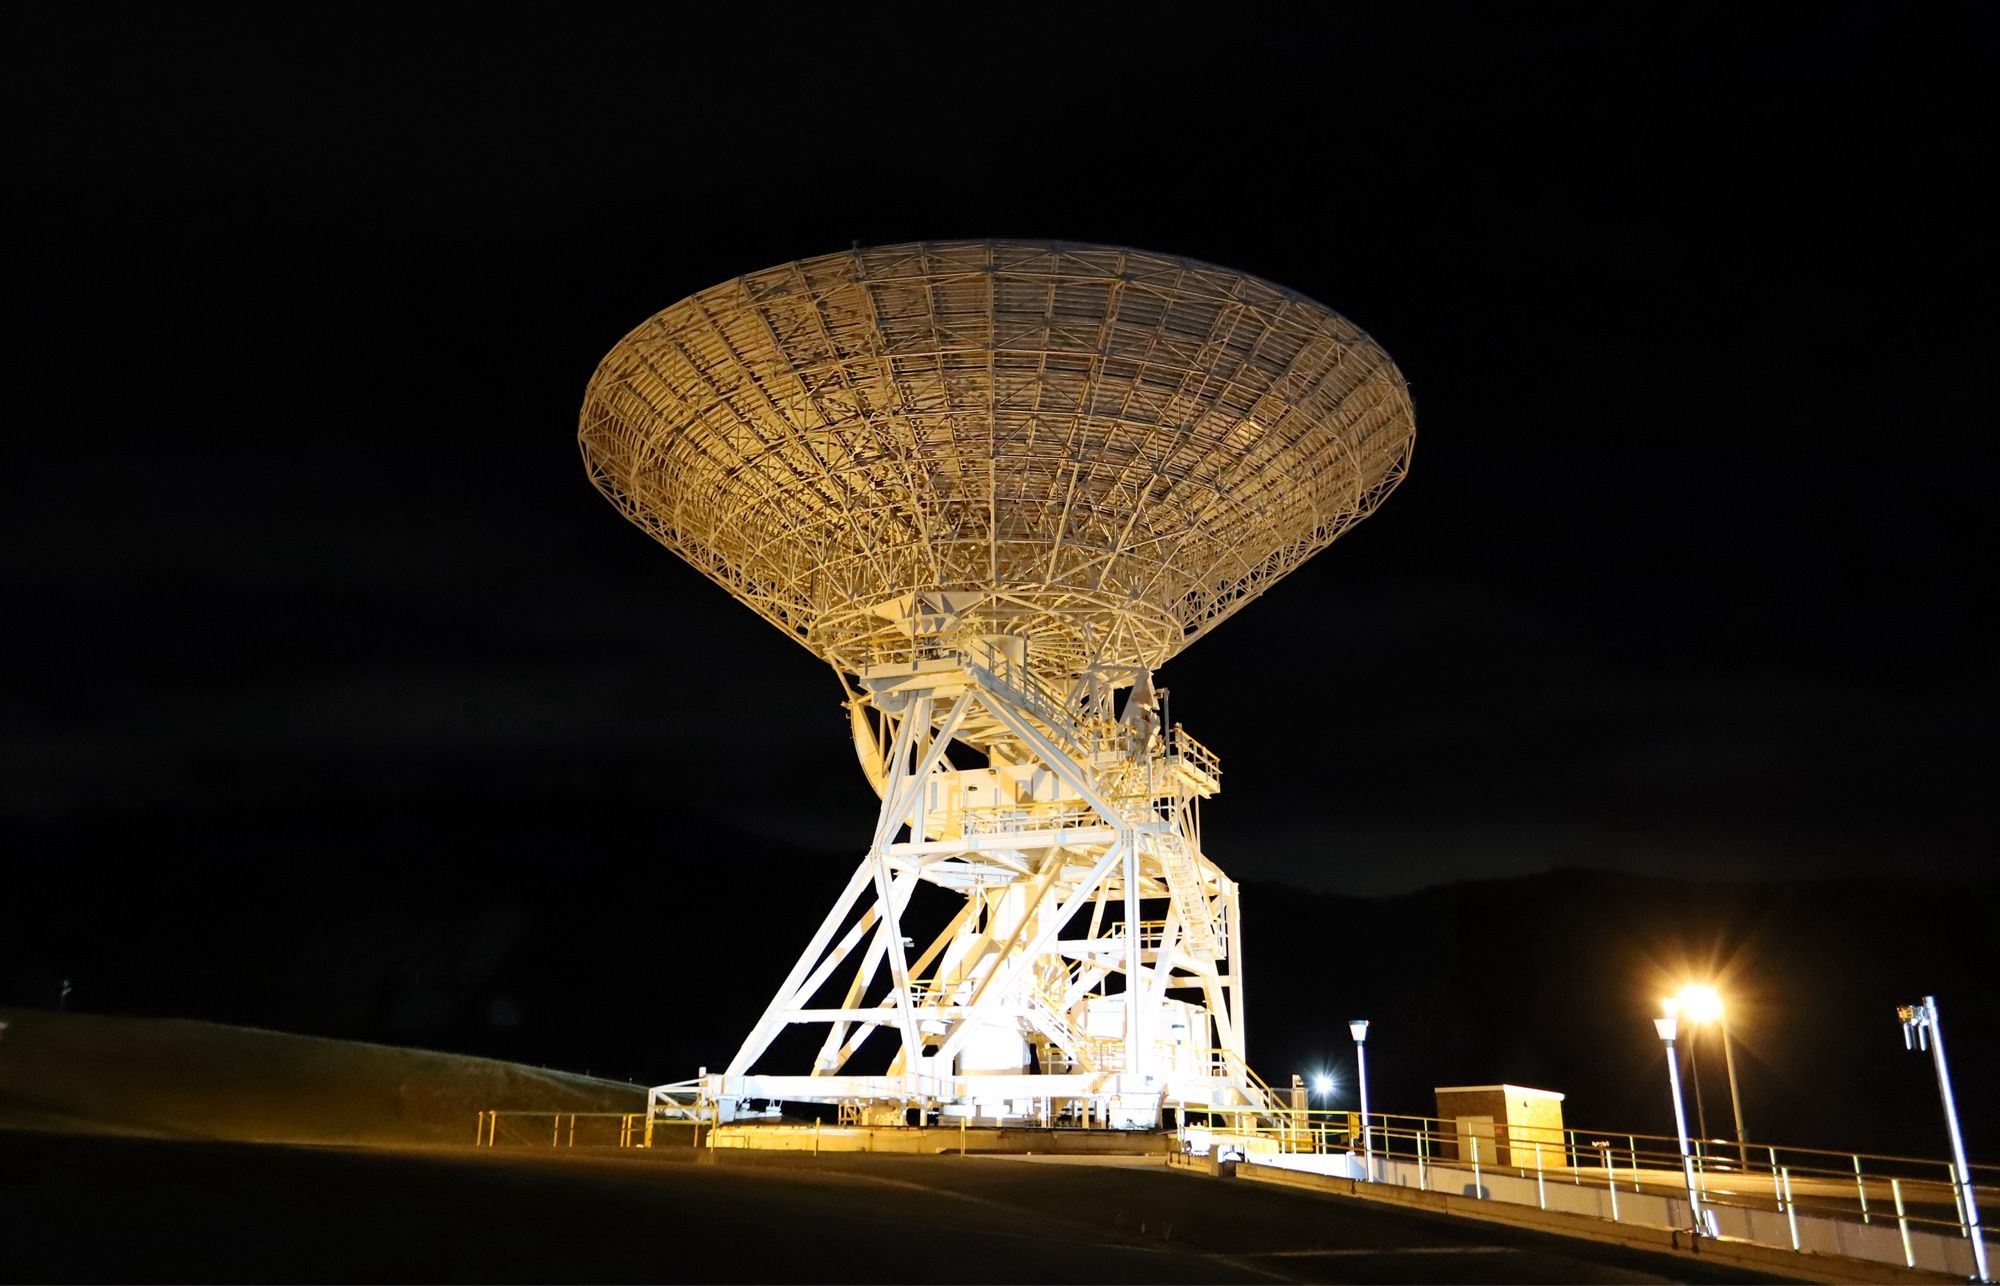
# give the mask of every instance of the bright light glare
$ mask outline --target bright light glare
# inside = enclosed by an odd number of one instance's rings
[[[1680,1007],[1680,1000],[1676,997],[1669,996],[1662,1000],[1662,1013],[1669,1018],[1677,1018]]]
[[[1315,1092],[1323,1095],[1331,1093],[1334,1087],[1334,1082],[1331,1076],[1319,1074],[1313,1078],[1313,1088]]]
[[[1690,984],[1682,988],[1679,999],[1691,1022],[1706,1023],[1718,1020],[1722,1014],[1722,1001],[1713,986]]]

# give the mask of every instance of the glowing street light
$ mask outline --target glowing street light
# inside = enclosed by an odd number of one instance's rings
[[[1932,1053],[1955,1164],[1954,1180],[1960,1190],[1964,1214],[1964,1229],[1973,1249],[1977,1279],[1982,1282],[1992,1282],[1975,1200],[1975,1192],[1966,1160],[1945,1053],[1935,997],[1925,996],[1921,1004],[1898,1007],[1897,1014],[1903,1028],[1906,1049],[1923,1049],[1928,1045]]]
[[[1312,1087],[1313,1092],[1324,1097],[1330,1102],[1336,1084],[1330,1075],[1323,1073],[1314,1075]]]
[[[1703,1023],[1714,1021],[1721,1016],[1723,1007],[1719,995],[1713,987],[1708,985],[1688,984],[1683,987],[1678,997],[1682,1014],[1692,1022]]]
[[[1349,1024],[1351,1034],[1356,1046],[1358,1086],[1362,1124],[1366,1173],[1369,1181],[1373,1183],[1375,1175],[1372,1159],[1372,1128],[1369,1122],[1367,1082],[1365,1060],[1365,1041],[1369,1024],[1368,1020],[1353,1020]]]
[[[1747,1138],[1733,1053],[1724,1004],[1714,986],[1689,984],[1682,988],[1679,998],[1681,1009],[1690,1022],[1697,1024],[1717,1023],[1723,1044],[1736,1136],[1739,1146],[1739,1166],[1747,1171]],[[1689,1030],[1690,1062],[1694,1070],[1698,1117],[1701,1113],[1698,1065],[1695,1061],[1694,1030]],[[1705,1119],[1701,1128],[1706,1135]]]
[[[1664,1015],[1653,1020],[1659,1037],[1665,1045],[1677,1134],[1693,1226],[1698,1231],[1703,1224],[1680,1087],[1676,1047],[1678,999],[1670,998],[1663,1002]]]

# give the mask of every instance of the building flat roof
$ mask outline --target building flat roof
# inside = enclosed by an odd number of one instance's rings
[[[1554,1091],[1509,1084],[1494,1084],[1488,1085],[1434,1087],[1434,1094],[1485,1092],[1504,1092],[1561,1101],[1566,1097],[1563,1093]]]

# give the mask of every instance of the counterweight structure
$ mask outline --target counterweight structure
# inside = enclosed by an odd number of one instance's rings
[[[862,770],[882,800],[875,831],[832,906],[730,1064],[699,1087],[725,1114],[747,1099],[840,1101],[884,1114],[927,1108],[983,1117],[1151,1125],[1163,1104],[1260,1108],[1272,1103],[1244,1059],[1243,931],[1237,885],[1203,852],[1199,804],[1220,789],[1217,759],[1170,720],[1151,672],[1372,511],[1407,469],[1415,428],[1404,380],[1382,349],[1345,319],[1294,292],[1208,264],[1121,248],[1044,242],[923,242],[826,256],[751,274],[682,300],[621,339],[588,385],[579,434],[591,480],[632,520],[840,674]],[[773,1044],[795,1026],[813,1029],[818,1054],[771,1068]],[[919,925],[919,885],[945,890],[951,912]]]

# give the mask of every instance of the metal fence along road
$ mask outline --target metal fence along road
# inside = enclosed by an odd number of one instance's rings
[[[1976,1267],[1955,1165],[1939,1160],[1700,1139],[1685,1170],[1677,1138],[1574,1128],[1495,1126],[1492,1134],[1464,1132],[1454,1119],[1296,1109],[1277,1113],[1214,1113],[1179,1130],[1184,1150],[1280,1169],[1326,1174],[1373,1184],[1446,1192],[1752,1242],[1973,1276]],[[1974,1166],[1970,1177],[1977,1199],[1989,1200],[2000,1187],[2000,1167]]]

